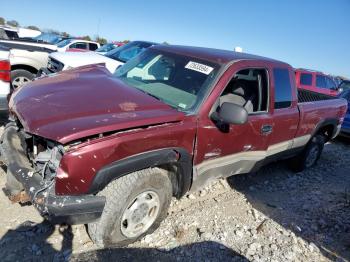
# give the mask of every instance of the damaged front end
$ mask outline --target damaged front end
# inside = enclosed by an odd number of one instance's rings
[[[54,223],[82,224],[94,221],[101,216],[105,202],[105,198],[100,196],[90,195],[68,196],[66,195],[62,196],[55,194],[55,185],[57,173],[59,169],[61,159],[64,154],[64,147],[56,142],[28,134],[14,122],[10,122],[5,128],[1,139],[0,150],[2,163],[6,166],[7,180],[4,191],[11,201],[23,203],[30,202],[35,206],[42,216]]]

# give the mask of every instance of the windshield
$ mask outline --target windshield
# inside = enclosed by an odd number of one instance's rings
[[[106,44],[99,48],[94,51],[98,52],[108,52],[116,48],[116,46],[114,44],[110,43],[108,44]]]
[[[217,64],[199,59],[162,51],[154,50],[149,49],[133,59],[117,70],[114,75],[130,86],[138,89],[148,94],[181,111],[188,112],[193,112],[202,101],[219,69]]]
[[[67,40],[63,40],[56,44],[58,48],[64,47],[69,44],[74,40],[71,39],[65,39]]]
[[[129,43],[124,45],[118,48],[114,49],[104,55],[110,58],[124,63],[134,57],[138,54],[143,51],[147,48],[153,45],[152,43],[138,42],[131,42]]]

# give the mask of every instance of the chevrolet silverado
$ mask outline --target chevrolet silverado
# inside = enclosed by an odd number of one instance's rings
[[[54,223],[85,224],[92,240],[100,246],[126,245],[155,230],[166,215],[172,197],[180,198],[189,192],[197,190],[213,179],[251,172],[272,161],[290,158],[295,170],[300,170],[314,166],[320,157],[324,144],[338,134],[347,108],[347,102],[343,99],[301,90],[297,91],[293,68],[286,63],[262,57],[229,51],[192,47],[159,45],[149,48],[111,74],[101,65],[87,66],[51,75],[29,84],[14,93],[10,100],[11,122],[5,127],[1,142],[1,158],[7,169],[6,195],[14,202],[31,202],[43,216]]]

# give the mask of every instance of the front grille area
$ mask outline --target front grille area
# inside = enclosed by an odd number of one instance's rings
[[[49,70],[54,73],[62,71],[62,70],[64,66],[64,64],[57,60],[53,58],[49,57],[48,62],[48,67],[47,65],[48,70]]]

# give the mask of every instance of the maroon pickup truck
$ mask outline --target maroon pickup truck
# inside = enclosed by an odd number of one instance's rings
[[[7,166],[7,183],[4,191],[14,201],[22,202],[30,201],[44,217],[56,223],[86,223],[91,238],[100,245],[126,245],[155,230],[166,215],[172,197],[180,198],[187,193],[198,189],[212,179],[255,171],[264,164],[280,159],[290,158],[296,170],[312,167],[319,158],[325,142],[337,136],[348,104],[345,100],[301,90],[297,92],[293,68],[285,63],[266,58],[229,51],[201,48],[174,46],[157,46],[149,49],[120,68],[112,76],[104,67],[97,65],[71,70],[41,79],[25,86],[14,94],[10,101],[11,122],[5,127],[1,142],[1,155],[3,163]]]

